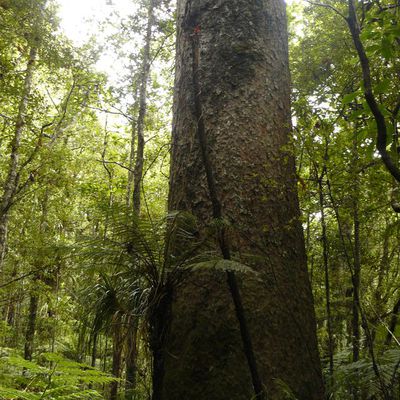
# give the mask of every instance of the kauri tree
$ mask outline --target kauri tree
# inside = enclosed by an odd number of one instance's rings
[[[215,253],[228,262],[235,260],[249,267],[249,272],[239,273],[210,269],[193,272],[174,292],[171,310],[172,319],[164,351],[164,369],[160,371],[163,399],[247,399],[254,398],[283,399],[290,393],[298,399],[322,399],[324,392],[317,346],[313,301],[307,273],[303,236],[299,215],[293,152],[290,143],[290,90],[285,5],[280,0],[264,1],[237,0],[233,1],[179,0],[177,7],[177,47],[169,210],[184,210],[193,213],[198,222],[198,237],[204,237],[211,228],[215,233]]]

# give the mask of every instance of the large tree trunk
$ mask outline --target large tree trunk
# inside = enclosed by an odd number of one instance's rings
[[[198,142],[199,119],[204,126],[207,156],[222,214],[233,225],[227,237],[232,255],[249,265],[259,274],[243,274],[238,282],[258,368],[269,399],[282,399],[285,385],[300,400],[323,399],[323,386],[316,337],[312,296],[307,274],[303,235],[299,215],[294,163],[289,141],[290,123],[289,82],[285,5],[278,0],[264,1],[232,0],[228,1],[178,0],[178,27],[173,139],[169,210],[189,210],[198,218],[200,229],[211,222],[214,213],[210,193],[210,179],[206,178],[204,157]],[[172,307],[172,320],[164,354],[165,360],[163,399],[213,399],[251,399],[254,393],[234,307],[224,272],[203,271],[194,273],[176,290]],[[195,80],[199,87],[194,91]],[[200,101],[201,117],[198,111]]]

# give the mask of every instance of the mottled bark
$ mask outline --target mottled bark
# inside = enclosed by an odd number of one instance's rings
[[[197,217],[201,228],[210,223],[214,213],[197,133],[198,124],[195,103],[199,96],[207,144],[207,152],[223,217],[234,225],[227,233],[232,256],[251,266],[257,273],[240,275],[239,284],[257,362],[269,399],[284,399],[282,385],[290,388],[299,400],[323,399],[323,387],[315,331],[315,322],[311,291],[307,274],[303,236],[300,222],[295,177],[294,159],[289,140],[290,124],[289,83],[286,24],[284,4],[277,0],[271,2],[239,0],[230,1],[180,0],[178,6],[177,54],[174,111],[174,120],[169,210],[189,210]],[[165,370],[162,393],[165,400],[186,399],[251,399],[254,393],[234,307],[224,273],[216,271],[198,271],[176,289],[172,307],[172,321],[165,351]],[[199,35],[198,97],[193,85],[193,35]]]
[[[143,56],[139,94],[139,112],[136,126],[137,128],[137,144],[135,166],[133,176],[134,174],[133,204],[135,211],[139,214],[140,208],[143,172],[145,139],[144,140],[145,119],[147,111],[147,87],[150,70],[150,55],[152,36],[152,31],[154,24],[154,9],[156,0],[150,0],[148,8],[148,16],[146,32],[145,43],[143,50]]]

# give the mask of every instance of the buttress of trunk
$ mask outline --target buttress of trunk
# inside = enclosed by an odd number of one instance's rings
[[[316,327],[311,288],[309,283],[296,186],[295,165],[290,143],[290,93],[285,6],[280,0],[259,1],[237,0],[215,2],[206,0],[177,0],[177,45],[169,204],[169,211],[188,211],[197,218],[200,237],[205,237],[208,227],[215,218],[201,147],[197,136],[199,120],[195,104],[197,96],[201,101],[201,113],[206,139],[207,154],[212,165],[216,191],[227,226],[226,233],[232,258],[240,261],[257,271],[259,279],[250,273],[237,273],[237,281],[248,323],[258,368],[269,400],[283,399],[284,387],[289,387],[298,400],[322,400],[324,392],[316,336]],[[210,269],[195,270],[174,290],[171,325],[160,357],[164,368],[159,391],[164,400],[190,399],[195,400],[242,400],[254,397],[254,390],[232,296],[226,285],[226,271]],[[198,72],[199,91],[195,90],[193,80],[193,39],[197,36],[199,53]],[[215,253],[221,254],[220,242],[215,240]]]
[[[127,351],[126,356],[126,371],[125,394],[125,400],[134,400],[134,391],[136,384],[137,365],[138,347],[137,349],[138,343],[137,344],[138,336],[138,325],[137,320],[127,336],[127,340],[126,347]]]
[[[21,139],[24,127],[26,126],[25,119],[28,106],[29,97],[31,93],[33,75],[37,54],[37,47],[32,47],[30,51],[25,74],[24,85],[18,109],[16,120],[14,136],[12,140],[9,166],[6,178],[4,184],[4,188],[2,197],[0,201],[0,272],[1,272],[6,250],[7,235],[7,231],[9,216],[9,211],[13,201],[18,184],[19,178],[18,170],[19,166],[20,150]]]
[[[155,0],[150,0],[148,8],[148,14],[147,25],[144,49],[143,50],[143,59],[141,69],[141,78],[139,96],[139,112],[137,122],[137,138],[136,161],[133,175],[134,175],[133,205],[137,215],[140,211],[141,196],[144,160],[144,151],[145,143],[144,136],[145,120],[147,109],[147,87],[150,69],[150,56],[152,36],[152,29],[154,25],[154,12]]]
[[[32,361],[32,358],[34,346],[34,339],[36,327],[37,314],[38,306],[38,300],[39,300],[37,295],[32,294],[30,297],[29,310],[28,320],[27,325],[25,336],[24,357],[27,361]]]

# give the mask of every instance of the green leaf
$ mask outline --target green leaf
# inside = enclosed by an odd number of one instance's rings
[[[390,41],[387,37],[383,37],[382,39],[381,46],[381,53],[384,58],[387,59],[387,60],[392,58],[393,56],[393,54],[392,45]]]
[[[11,388],[8,388],[0,387],[0,398],[4,400],[13,399],[13,400],[17,399],[30,400],[36,400],[41,398],[41,393],[35,394],[24,391]]]
[[[212,269],[245,273],[251,273],[256,274],[255,270],[248,266],[239,262],[233,260],[217,259],[195,263],[188,266],[191,270]]]
[[[376,85],[375,90],[376,93],[386,93],[388,90],[390,86],[390,80],[386,78],[385,78]]]
[[[359,96],[359,92],[352,92],[354,93],[350,93],[343,96],[342,100],[342,104],[345,105],[349,104],[350,103],[354,100]]]

